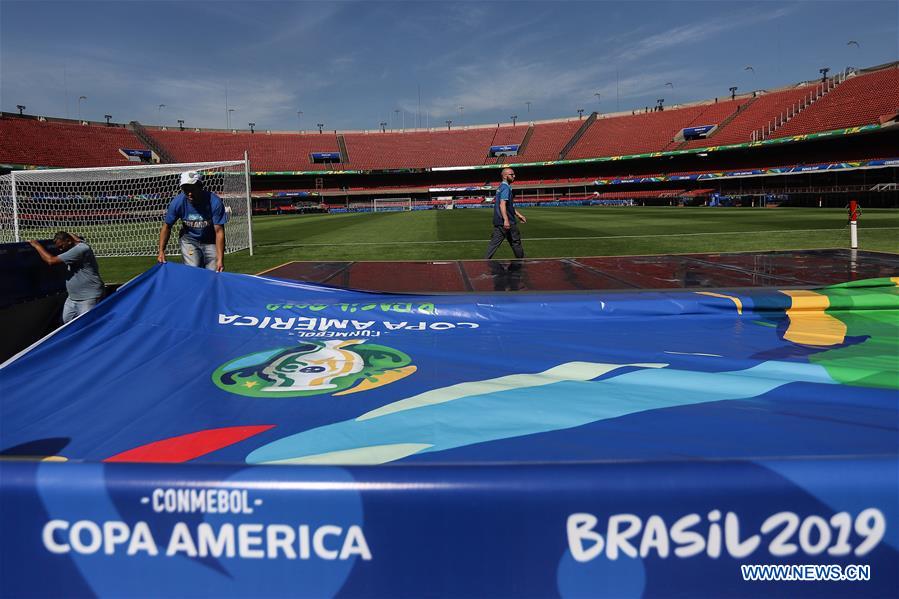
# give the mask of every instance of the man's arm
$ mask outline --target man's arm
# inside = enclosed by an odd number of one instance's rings
[[[499,207],[500,211],[503,221],[503,227],[508,230],[511,227],[507,212],[507,203],[505,199],[501,199]]]
[[[521,214],[516,208],[515,212],[516,216],[522,223],[526,223],[527,221],[523,214]]]
[[[224,260],[225,238],[224,227],[221,225],[214,225],[215,233],[216,257],[216,272],[223,272],[224,268]]]
[[[59,257],[53,255],[46,251],[42,245],[36,240],[30,240],[29,243],[38,253],[43,261],[47,264],[51,266],[58,264],[65,264]]]
[[[162,263],[166,263],[165,248],[169,240],[171,232],[171,226],[164,222],[161,227],[159,237],[158,249],[157,262]]]
[[[163,223],[160,230],[157,259],[158,263],[166,263],[165,249],[171,234],[171,228],[177,221],[180,216],[180,211],[183,206],[184,196],[183,192],[177,195],[170,201],[163,219]]]

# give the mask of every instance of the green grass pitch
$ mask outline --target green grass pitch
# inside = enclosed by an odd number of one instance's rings
[[[535,258],[785,250],[790,249],[847,248],[850,240],[845,209],[795,209],[570,207],[566,208],[526,208],[521,210],[529,221],[521,227],[526,256]],[[482,259],[492,228],[492,209],[469,210],[266,216],[253,218],[254,257],[243,251],[225,256],[226,271],[256,273],[290,261],[437,260]],[[859,227],[860,250],[899,253],[899,210],[871,210],[863,212]],[[108,283],[124,282],[155,264],[155,257],[101,258],[101,274]],[[496,258],[512,258],[510,249],[505,243]]]

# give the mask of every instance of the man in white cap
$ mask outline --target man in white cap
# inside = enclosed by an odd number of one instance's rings
[[[179,240],[184,265],[201,267],[222,273],[224,266],[224,250],[225,246],[224,225],[227,220],[226,212],[221,198],[214,193],[203,189],[203,175],[196,171],[186,171],[181,174],[180,179],[181,192],[170,202],[160,231],[157,262],[166,263],[165,248],[171,233],[171,228],[179,218],[182,223]]]

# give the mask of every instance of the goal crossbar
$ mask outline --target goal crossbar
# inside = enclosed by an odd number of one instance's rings
[[[372,200],[372,208],[374,212],[385,211],[412,211],[412,197],[407,197],[405,198],[376,198]]]
[[[222,198],[228,219],[226,226],[226,253],[249,249],[252,256],[252,234],[249,165],[247,158],[235,161],[199,162],[157,165],[26,170],[0,176],[0,243],[18,242],[27,239],[52,237],[57,230],[67,230],[85,237],[99,256],[142,256],[155,255],[162,218],[171,199],[179,193],[180,172],[195,170],[204,174],[205,187]],[[166,249],[167,253],[177,253],[177,238]]]

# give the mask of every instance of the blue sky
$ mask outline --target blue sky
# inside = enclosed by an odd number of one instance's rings
[[[440,125],[508,122],[512,114],[522,121],[576,116],[577,108],[607,112],[654,105],[658,97],[670,104],[727,95],[730,85],[745,90],[770,88],[816,77],[820,67],[870,66],[899,59],[899,1],[890,1],[699,2],[587,1],[420,2],[180,1],[54,2],[0,0],[0,107],[7,112],[24,103],[28,113],[76,118],[81,95],[81,117],[97,121],[111,113],[114,121],[172,125],[180,118],[189,126],[225,128],[227,92],[233,127],[280,130],[349,129],[375,129],[385,120],[392,129],[417,125],[420,87],[422,124]]]

